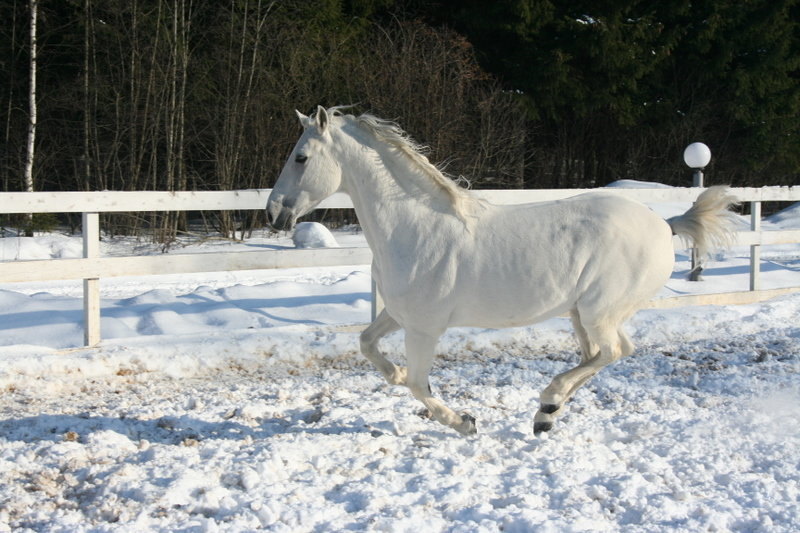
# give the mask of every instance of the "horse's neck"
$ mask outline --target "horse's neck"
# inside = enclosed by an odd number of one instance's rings
[[[366,156],[359,157],[353,172],[345,172],[346,177],[344,187],[352,198],[358,217],[373,250],[385,243],[389,243],[398,232],[403,232],[410,238],[423,235],[435,224],[455,221],[455,217],[444,215],[452,211],[450,200],[445,192],[421,171],[405,160],[403,155],[395,153],[386,148],[368,150]]]

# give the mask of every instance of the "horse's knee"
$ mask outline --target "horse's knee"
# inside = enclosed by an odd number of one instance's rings
[[[362,353],[366,353],[371,352],[376,342],[376,338],[366,330],[361,333],[360,338],[360,348]]]
[[[360,347],[363,354],[376,353],[378,342],[386,335],[399,329],[399,324],[384,311],[359,335]]]

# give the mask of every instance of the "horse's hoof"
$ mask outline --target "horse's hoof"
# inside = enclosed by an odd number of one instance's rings
[[[473,435],[477,433],[476,420],[473,416],[465,413],[461,414],[462,421],[456,429],[460,433],[465,436],[469,435]]]
[[[561,406],[554,404],[542,404],[540,407],[540,411],[543,413],[548,414],[552,414],[559,410]]]
[[[553,426],[553,422],[534,422],[534,435],[538,437],[541,433],[546,432],[551,430]]]

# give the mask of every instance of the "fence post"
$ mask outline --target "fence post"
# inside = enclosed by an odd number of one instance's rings
[[[84,345],[93,346],[99,343],[101,339],[100,316],[100,295],[99,278],[83,279],[84,321]],[[82,213],[83,258],[99,258],[99,213]]]
[[[760,290],[760,245],[756,244],[750,246],[750,291]],[[755,201],[751,203],[751,230],[757,232],[761,230],[761,201]]]
[[[698,250],[697,248],[690,248],[691,264],[691,269],[689,275],[689,281],[702,281],[700,276],[703,270],[701,262],[707,259],[704,257],[699,257]],[[702,188],[704,180],[703,169],[708,162],[707,160],[704,165],[701,161],[694,164],[703,164],[702,167],[693,168],[693,182],[692,187],[697,188]],[[689,146],[695,146],[700,145],[700,148],[695,148],[701,151],[704,146],[707,152],[708,148],[702,143],[692,143],[694,144]],[[685,151],[684,156],[685,161],[687,155]],[[710,152],[708,152],[708,156],[710,159]],[[690,149],[687,146],[687,151]]]

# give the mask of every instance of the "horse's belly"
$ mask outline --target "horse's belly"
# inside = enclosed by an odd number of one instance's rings
[[[548,319],[566,314],[572,306],[571,304],[563,304],[559,306],[550,307],[546,309],[527,309],[509,313],[507,309],[501,309],[489,313],[471,314],[457,314],[453,316],[450,326],[455,327],[465,327],[502,328],[525,326],[537,323]]]
[[[485,327],[498,328],[528,325],[567,313],[575,304],[575,282],[552,286],[547,290],[528,286],[524,283],[516,283],[512,289],[505,287],[484,287],[463,292],[467,297],[455,302],[450,322],[451,326]]]

